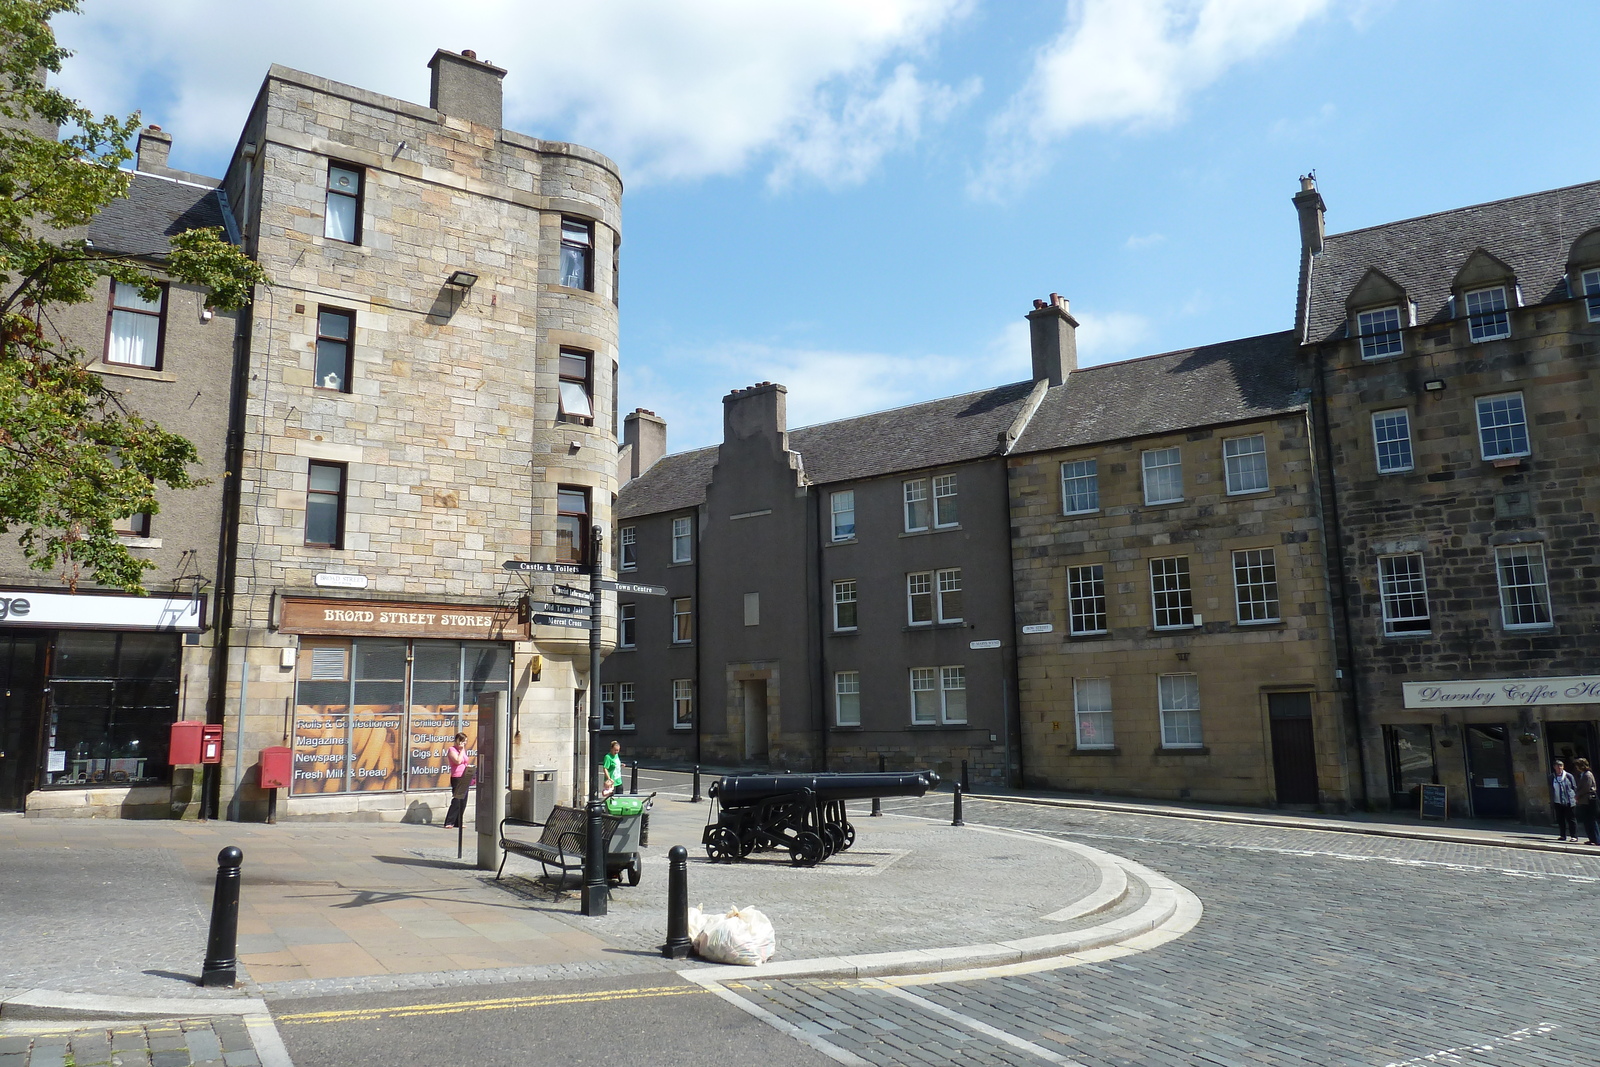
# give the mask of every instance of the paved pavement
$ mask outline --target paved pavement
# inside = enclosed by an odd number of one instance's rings
[[[265,1065],[257,1053],[248,1024],[238,1017],[222,1017],[146,1023],[128,1022],[87,1025],[25,1028],[29,1031],[0,1036],[0,1067],[229,1067],[271,1067],[271,1057]]]

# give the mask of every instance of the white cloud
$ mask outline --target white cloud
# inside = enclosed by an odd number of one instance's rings
[[[1190,96],[1222,77],[1232,67],[1283,42],[1327,6],[1329,0],[1071,0],[1063,33],[1037,53],[1030,78],[991,125],[990,160],[970,185],[973,195],[999,197],[1031,180],[1048,164],[1050,144],[1086,127],[1142,127],[1170,123],[1180,117]]]
[[[1100,313],[1073,311],[1074,316],[1079,322],[1077,341],[1080,367],[1148,354],[1140,349],[1154,333],[1153,324],[1144,316],[1134,313],[1118,311]]]
[[[1139,250],[1159,244],[1165,241],[1165,235],[1160,233],[1152,233],[1144,235],[1131,235],[1126,239],[1125,247],[1130,250]]]
[[[971,0],[593,0],[486,0],[446,6],[414,0],[276,1],[270,5],[218,4],[205,0],[89,0],[82,16],[57,20],[62,41],[77,52],[60,81],[97,110],[127,112],[140,107],[175,132],[175,163],[191,145],[212,157],[231,148],[267,67],[272,61],[399,98],[427,102],[427,61],[436,47],[474,48],[482,59],[509,69],[505,82],[507,125],[538,135],[573,139],[623,162],[630,183],[734,173],[759,161],[782,175],[808,174],[833,182],[861,180],[884,152],[911,139],[961,97],[961,92],[921,81],[908,61],[969,9]]]

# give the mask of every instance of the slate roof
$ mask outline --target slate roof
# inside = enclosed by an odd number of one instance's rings
[[[121,253],[165,255],[170,252],[169,236],[192,228],[224,227],[223,210],[215,188],[205,188],[173,179],[137,172],[133,177],[127,196],[115,200],[90,222],[86,234],[96,249]]]
[[[788,431],[790,449],[801,455],[807,477],[814,483],[825,484],[961,462],[1004,453],[1001,435],[1011,426],[1034,386],[1027,381]],[[702,502],[719,449],[711,447],[666,456],[619,492],[617,517],[626,518],[694,507]]]
[[[1076,370],[1062,385],[1050,389],[1015,446],[1013,455],[1151,435],[1278,414],[1305,408],[1309,394],[1301,378],[1301,356],[1292,330]]]
[[[1417,306],[1417,324],[1447,320],[1453,278],[1479,246],[1513,268],[1526,305],[1568,298],[1562,280],[1573,241],[1600,223],[1600,182],[1591,182],[1452,210],[1325,237],[1323,252],[1314,257],[1306,339],[1314,342],[1342,337],[1347,326],[1345,301],[1369,268],[1377,268],[1404,288]]]

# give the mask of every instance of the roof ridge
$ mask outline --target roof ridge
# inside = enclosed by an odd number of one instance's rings
[[[1211,348],[1227,345],[1234,345],[1294,333],[1292,329],[1274,331],[1221,341],[1205,343],[1127,359],[1096,364],[1079,368],[1068,375],[1068,382],[1073,376],[1091,371],[1112,368],[1194,352],[1204,348]]]
[[[126,172],[133,176],[152,178],[171,182],[182,185],[213,192],[221,187],[221,181],[210,184],[199,183],[166,175],[140,170],[133,168]]]
[[[1349,236],[1458,213],[1475,209],[1494,206],[1556,194],[1584,188],[1600,186],[1600,180],[1591,180],[1534,192],[1522,194],[1441,210],[1327,235],[1325,241],[1335,238]]]
[[[1021,380],[962,392],[865,412],[840,418],[788,428],[786,432],[790,433],[833,425],[937,403],[969,396],[991,393],[1001,389],[1026,384],[1032,385],[1032,380]]]

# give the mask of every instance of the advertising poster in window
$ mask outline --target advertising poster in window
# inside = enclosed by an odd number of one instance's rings
[[[458,732],[467,734],[466,746],[473,769],[478,765],[476,708],[473,715],[462,716],[458,704],[431,706],[413,705],[411,711],[408,757],[408,789],[448,789],[451,783],[445,752]]]
[[[346,790],[352,792],[377,791],[397,791],[401,789],[403,713],[399,708],[388,706],[359,706],[355,708],[351,742],[351,765],[347,778]]]
[[[294,775],[291,792],[294,796],[323,793],[397,791],[401,789],[401,740],[403,732],[403,712],[391,706],[356,706],[353,715],[342,707],[301,705],[296,710],[293,735]]]

